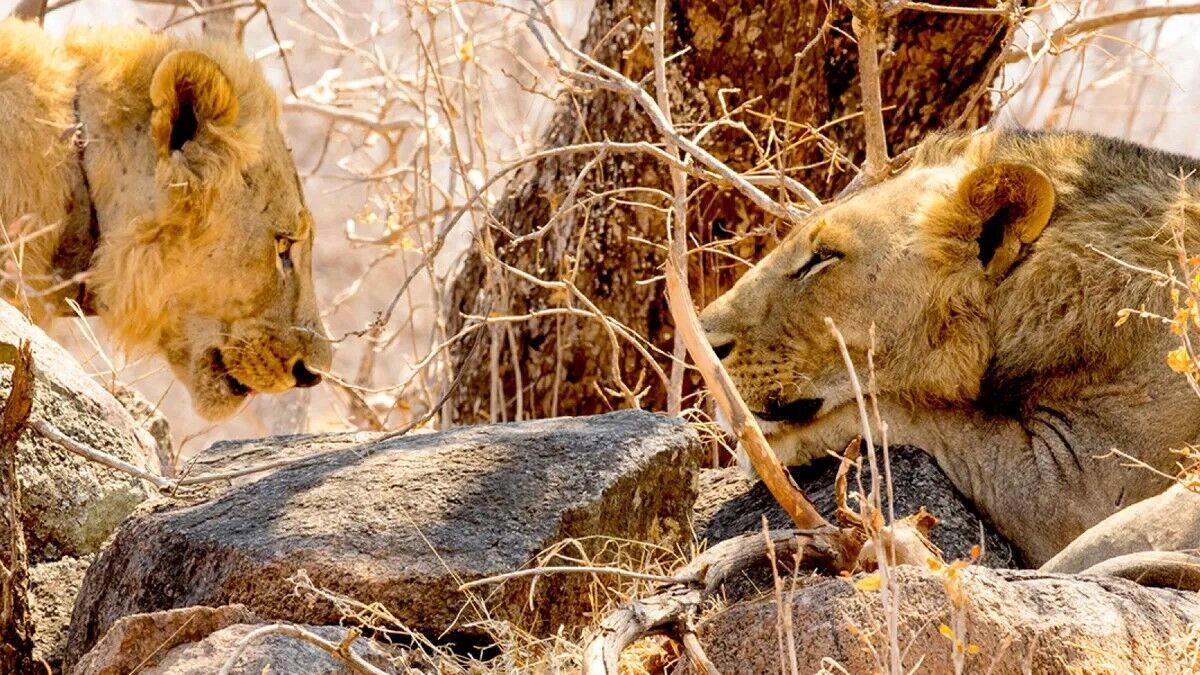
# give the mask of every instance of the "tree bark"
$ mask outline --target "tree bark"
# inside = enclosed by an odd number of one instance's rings
[[[825,198],[833,195],[851,179],[864,150],[857,63],[848,9],[816,0],[749,2],[734,0],[673,0],[668,6],[667,51],[688,50],[667,65],[673,119],[688,135],[723,113],[749,102],[748,110],[731,116],[748,130],[722,126],[704,137],[704,147],[737,170],[778,167]],[[652,158],[627,154],[607,156],[591,168],[576,197],[576,207],[541,238],[517,244],[495,226],[480,232],[452,288],[448,311],[451,335],[465,325],[464,315],[521,315],[549,308],[582,307],[560,292],[535,286],[490,262],[488,252],[506,264],[546,280],[568,279],[601,310],[669,354],[674,336],[661,282],[641,283],[661,273],[666,239],[665,218],[658,209],[628,206],[635,199],[663,208],[668,202],[644,190],[579,203],[590,195],[636,186],[671,191],[667,169]],[[515,323],[497,323],[483,330],[484,344],[471,355],[472,339],[462,341],[451,354],[461,382],[446,404],[454,423],[471,423],[602,412],[635,404],[650,409],[665,409],[668,388],[639,352],[623,340],[617,350],[601,321],[560,313]],[[889,146],[897,154],[931,132],[958,122],[971,128],[988,119],[988,69],[1000,52],[1006,20],[996,16],[971,16],[909,11],[883,24],[881,80]],[[691,248],[716,242],[727,252],[753,261],[784,235],[779,224],[731,191],[693,183],[689,229]],[[543,140],[546,148],[596,141],[661,141],[647,119],[631,101],[609,93],[572,92],[565,96]],[[593,154],[571,154],[528,165],[515,174],[492,214],[503,228],[520,236],[545,226]],[[600,0],[593,12],[582,49],[637,81],[652,82],[653,57],[642,30],[653,22],[653,0]],[[706,304],[728,288],[744,268],[725,253],[691,253],[689,277],[697,303]],[[635,402],[617,392],[614,371],[641,397]],[[658,357],[663,371],[670,369],[667,358]],[[692,373],[689,392],[700,384]]]

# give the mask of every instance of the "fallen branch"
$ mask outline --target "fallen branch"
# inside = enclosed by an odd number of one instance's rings
[[[616,675],[621,654],[626,647],[650,631],[682,625],[685,638],[691,631],[689,626],[704,602],[728,580],[765,560],[770,546],[774,546],[777,558],[790,557],[797,563],[791,567],[798,568],[802,562],[806,569],[830,569],[855,556],[858,552],[846,548],[852,541],[836,528],[826,527],[815,530],[772,530],[767,537],[760,533],[747,534],[721,542],[697,556],[675,575],[691,581],[670,585],[654,596],[629,603],[605,617],[600,625],[598,635],[589,642],[583,654],[582,672],[586,675]]]
[[[64,434],[47,421],[38,419],[31,422],[30,426],[38,433],[62,447],[86,459],[151,483],[161,491],[168,491],[178,487],[178,482],[151,472],[132,463],[95,449]]]
[[[344,663],[354,671],[363,675],[387,675],[386,672],[372,665],[353,652],[351,643],[362,634],[355,628],[348,629],[345,637],[341,642],[336,644],[298,626],[289,624],[273,624],[255,630],[243,637],[218,672],[218,675],[230,675],[238,659],[248,646],[255,641],[269,635],[283,635],[297,639],[318,647],[334,658]]]

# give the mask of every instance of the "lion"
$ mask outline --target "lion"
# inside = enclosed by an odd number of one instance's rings
[[[797,466],[842,449],[861,431],[851,381],[825,318],[832,317],[859,372],[865,374],[872,347],[876,388],[889,443],[918,446],[932,455],[953,483],[1032,565],[1041,565],[1089,528],[1125,506],[1159,494],[1170,484],[1180,448],[1200,439],[1200,398],[1164,359],[1179,341],[1157,322],[1133,320],[1117,327],[1120,310],[1132,308],[1170,316],[1172,304],[1156,272],[1179,258],[1174,232],[1194,251],[1200,227],[1200,161],[1116,140],[1077,133],[992,131],[973,135],[941,134],[918,146],[907,165],[885,180],[820,209],[700,315],[706,335],[782,462]],[[1148,466],[1133,467],[1114,448]]]
[[[200,37],[173,37],[138,28],[77,29],[57,43],[33,24],[11,19],[0,23],[0,218],[19,266],[9,274],[8,296],[28,307],[39,324],[72,311],[71,304],[99,317],[121,347],[160,353],[189,391],[196,411],[212,420],[228,417],[254,392],[272,393],[318,384],[331,362],[331,346],[317,308],[312,278],[313,220],[304,200],[294,162],[280,129],[280,105],[258,66],[235,45]]]

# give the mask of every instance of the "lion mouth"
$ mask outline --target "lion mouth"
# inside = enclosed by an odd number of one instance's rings
[[[238,397],[244,397],[254,393],[254,390],[240,381],[231,374],[225,364],[222,353],[219,349],[212,349],[209,353],[210,366],[214,376],[225,384],[233,396]]]
[[[766,422],[784,422],[798,424],[810,422],[816,415],[825,400],[818,398],[802,398],[787,402],[782,402],[777,399],[773,398],[767,401],[767,409],[763,411],[754,411],[755,416]]]

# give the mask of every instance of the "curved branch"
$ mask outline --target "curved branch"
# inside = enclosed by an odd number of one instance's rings
[[[777,557],[799,558],[807,569],[843,570],[847,561],[853,561],[857,554],[852,545],[858,538],[834,527],[823,527],[818,529],[781,530],[743,535],[721,542],[697,556],[674,576],[693,581],[669,585],[657,595],[629,603],[605,617],[599,626],[599,634],[588,643],[583,654],[582,672],[586,675],[616,675],[621,654],[626,647],[647,633],[690,621],[705,601],[728,580],[766,559],[769,546],[774,546]]]

